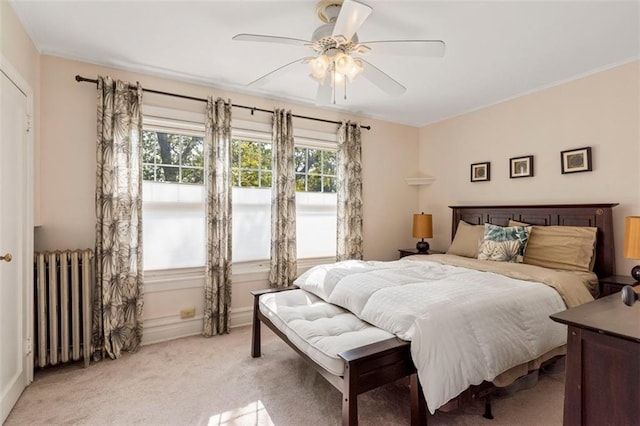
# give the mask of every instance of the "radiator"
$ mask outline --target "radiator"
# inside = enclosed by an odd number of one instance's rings
[[[42,367],[77,361],[82,357],[86,368],[89,364],[91,355],[92,318],[93,258],[92,249],[35,253],[34,289],[35,313],[34,321],[35,327],[34,361],[36,367]]]

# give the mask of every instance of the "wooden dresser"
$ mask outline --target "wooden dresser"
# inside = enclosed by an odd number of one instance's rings
[[[640,425],[640,301],[631,307],[623,305],[619,292],[586,304],[551,315],[552,320],[568,325],[568,350],[566,364],[564,411],[564,425]]]

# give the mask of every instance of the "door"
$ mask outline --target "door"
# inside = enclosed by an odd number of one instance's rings
[[[29,259],[25,255],[25,250],[29,236],[26,228],[29,224],[27,205],[29,206],[26,174],[28,134],[28,98],[0,69],[1,84],[0,89],[1,106],[0,115],[0,423],[4,422],[12,408],[26,386],[30,376],[27,365],[29,348],[25,347],[29,335],[26,331],[27,274],[25,268]]]

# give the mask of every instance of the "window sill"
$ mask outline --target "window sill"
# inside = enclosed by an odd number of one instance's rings
[[[200,267],[178,268],[159,270],[150,270],[144,272],[144,278],[145,292],[151,293],[155,292],[179,290],[193,288],[202,288],[205,276],[205,266]],[[270,267],[268,259],[263,261],[239,262],[232,265],[232,282],[236,283],[259,280],[263,279],[267,281]],[[314,266],[335,262],[335,257],[316,258],[298,259],[298,274],[302,273]]]

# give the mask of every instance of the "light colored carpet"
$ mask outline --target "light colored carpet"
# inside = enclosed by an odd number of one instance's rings
[[[257,360],[250,357],[250,327],[234,328],[230,334],[207,339],[195,336],[143,347],[136,354],[127,354],[118,360],[94,363],[86,370],[78,364],[36,372],[35,381],[26,389],[6,421],[6,425],[39,424],[72,424],[95,425],[105,424],[196,425],[340,425],[341,407],[340,393],[330,385],[291,349],[268,330],[263,330],[263,356]],[[439,413],[429,418],[429,425],[562,425],[563,373],[541,374],[537,386],[493,401],[494,420],[482,419],[483,405],[478,401],[454,413]],[[402,381],[359,395],[359,417],[361,425],[409,425],[409,391]]]

